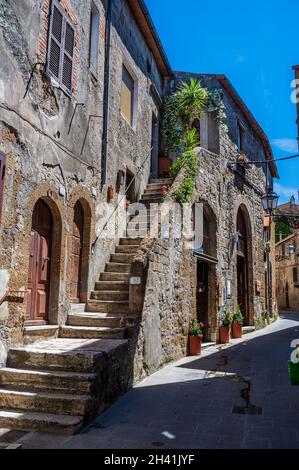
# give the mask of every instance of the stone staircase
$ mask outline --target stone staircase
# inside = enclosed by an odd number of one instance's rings
[[[34,342],[25,346],[11,348],[8,354],[7,367],[0,370],[0,428],[16,428],[24,430],[73,434],[77,432],[97,415],[108,407],[131,386],[134,352],[128,329],[136,324],[138,319],[129,313],[129,275],[132,261],[143,239],[130,237],[121,239],[95,286],[87,304],[72,306],[66,325],[61,327],[57,338]],[[147,207],[152,203],[161,203],[163,184],[171,184],[171,179],[153,180],[148,186],[140,201]],[[146,231],[149,226],[150,218],[145,211],[140,217],[140,226]],[[32,336],[36,335],[31,327]]]

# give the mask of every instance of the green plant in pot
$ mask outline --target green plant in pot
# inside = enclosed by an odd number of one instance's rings
[[[229,310],[227,306],[224,306],[223,311],[222,318],[221,316],[220,336],[220,344],[228,344],[230,341],[230,333],[232,322],[233,324],[234,317],[230,310]]]
[[[242,333],[243,333],[242,329],[244,320],[244,317],[241,310],[241,307],[238,305],[235,313],[233,317],[232,333],[234,339],[238,339],[242,338]]]
[[[198,321],[197,319],[193,319],[190,325],[189,334],[189,348],[190,356],[197,356],[201,355],[201,348],[202,344],[203,332],[204,324],[199,322]]]

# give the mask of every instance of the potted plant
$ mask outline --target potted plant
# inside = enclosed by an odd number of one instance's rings
[[[244,317],[241,310],[240,306],[238,304],[236,312],[233,317],[232,334],[234,339],[238,339],[242,338],[242,333],[243,333],[242,329],[243,325]]]
[[[228,344],[230,341],[230,332],[231,326],[233,322],[233,315],[225,305],[223,312],[223,315],[221,320],[220,333],[220,344]]]
[[[203,334],[204,323],[199,323],[197,319],[193,319],[190,326],[189,335],[189,350],[190,356],[197,356],[201,355],[201,349]]]

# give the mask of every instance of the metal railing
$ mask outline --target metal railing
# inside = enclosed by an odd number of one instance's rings
[[[105,223],[100,233],[96,238],[92,245],[91,246],[91,252],[93,255],[98,241],[103,233],[106,229],[109,223],[124,200],[132,186],[135,181],[136,181],[137,177],[145,165],[149,158],[152,154],[153,147],[151,147],[150,151],[147,155],[141,166],[138,169],[136,173],[119,201],[114,210],[108,219]]]

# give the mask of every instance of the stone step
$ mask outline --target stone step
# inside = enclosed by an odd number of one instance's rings
[[[80,312],[81,312],[85,310],[85,308],[86,304],[84,303],[78,303],[76,304],[70,304],[70,312],[75,312],[73,313]]]
[[[126,281],[99,281],[95,283],[95,290],[98,291],[106,290],[113,291],[129,291],[129,282],[128,280]],[[81,312],[83,311],[85,310],[81,310]]]
[[[138,250],[140,245],[120,245],[116,247],[116,254],[121,254],[119,253],[126,254],[136,254]]]
[[[130,237],[120,238],[120,245],[137,245],[139,246],[141,244],[142,240],[142,238],[138,237],[134,237],[132,238]]]
[[[149,202],[154,203],[158,203],[162,202],[162,194],[158,195],[155,194],[151,195],[144,194],[141,199],[141,202],[144,203]]]
[[[91,339],[123,339],[125,336],[125,328],[94,327],[80,326],[65,326],[60,329],[60,338],[70,338]]]
[[[130,264],[120,263],[108,262],[110,263],[106,263],[106,272],[115,273],[129,273],[131,265]]]
[[[92,391],[95,378],[95,374],[68,372],[49,371],[29,370],[5,368],[0,370],[0,387],[5,388],[12,388],[16,390],[26,390],[34,388],[36,390],[43,391],[50,390],[58,392],[65,392],[79,394],[88,394]]]
[[[163,184],[161,187],[153,188],[149,188],[144,191],[144,196],[153,195],[161,197],[163,196],[162,192]]]
[[[173,179],[169,178],[166,177],[166,178],[153,179],[150,181],[148,186],[154,184],[158,184],[165,185],[163,184],[169,185],[173,183]]]
[[[76,395],[56,393],[49,393],[37,391],[21,391],[5,389],[0,389],[0,408],[5,410],[32,411],[40,413],[46,413],[62,415],[83,416],[86,412],[90,403],[90,397],[83,395]]]
[[[129,322],[131,317],[124,315],[116,315],[104,313],[78,313],[74,314],[68,314],[68,325],[73,326],[78,326],[99,327],[118,328],[125,327],[128,321]]]
[[[112,254],[110,258],[110,262],[113,263],[125,264],[129,264],[133,261],[134,257],[134,254],[120,253],[115,253],[117,254]]]
[[[129,284],[129,274],[127,273],[105,272],[100,274],[100,282],[124,282],[128,284]]]
[[[124,314],[129,313],[129,302],[115,301],[104,301],[90,300],[87,305],[87,312],[109,313],[113,313]]]
[[[14,410],[0,410],[0,428],[9,428],[20,429],[26,431],[32,431],[48,433],[54,433],[72,435],[78,433],[83,425],[83,417],[40,413],[26,412],[21,412]]]
[[[23,331],[24,335],[24,344],[28,344],[45,339],[54,338],[58,337],[59,328],[58,325],[43,325],[41,326],[25,326]]]
[[[57,338],[59,339],[45,341],[28,346],[23,347],[11,348],[8,354],[8,367],[11,368],[31,370],[44,370],[45,368],[50,371],[76,372],[93,373],[103,359],[109,353],[119,347],[125,347],[127,340],[105,340],[69,339]]]
[[[109,291],[97,290],[91,292],[90,299],[93,300],[114,301],[129,301],[129,290],[125,291]]]

